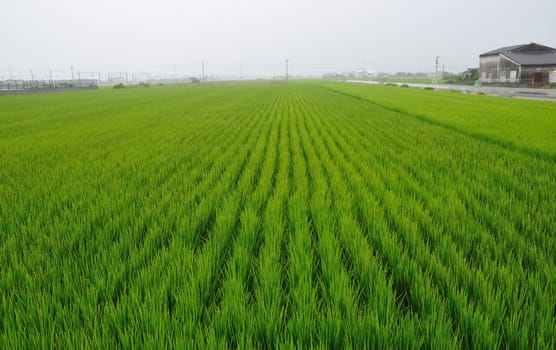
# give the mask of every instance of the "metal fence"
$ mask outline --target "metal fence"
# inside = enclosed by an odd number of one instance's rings
[[[53,89],[60,88],[69,89],[76,88],[74,89],[87,88],[98,88],[98,80],[94,79],[59,80],[16,80],[12,79],[8,80],[0,81],[0,91],[19,91],[23,90],[46,89]]]

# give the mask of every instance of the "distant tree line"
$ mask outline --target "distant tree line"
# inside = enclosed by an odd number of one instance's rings
[[[478,68],[469,68],[463,72],[459,73],[444,73],[444,79],[446,84],[463,84],[467,83],[471,84],[475,81],[479,79]]]

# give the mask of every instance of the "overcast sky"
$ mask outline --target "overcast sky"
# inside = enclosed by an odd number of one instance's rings
[[[155,0],[0,0],[0,74],[29,75],[32,68],[36,75],[47,74],[50,68],[58,75],[68,74],[71,64],[78,71],[115,71],[166,73],[200,74],[201,61],[205,61],[207,74],[256,76],[283,74],[285,57],[289,57],[291,74],[319,74],[327,72],[356,70],[362,67],[369,70],[393,72],[402,71],[434,71],[434,57],[438,55],[446,70],[456,72],[478,65],[478,54],[502,46],[534,42],[556,47],[556,0],[379,0],[346,0],[340,1],[318,0]]]

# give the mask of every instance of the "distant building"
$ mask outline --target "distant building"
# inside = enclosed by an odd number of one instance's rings
[[[535,43],[519,45],[504,47],[481,54],[480,56],[479,78],[481,82],[488,83],[502,83],[528,85],[546,85],[550,83],[556,82],[556,49]]]
[[[354,74],[356,78],[365,78],[367,79],[376,77],[376,72],[368,70],[361,70],[354,73]]]

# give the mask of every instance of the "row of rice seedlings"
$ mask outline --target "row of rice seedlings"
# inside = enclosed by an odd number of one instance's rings
[[[306,124],[301,130],[301,137],[304,151],[307,157],[309,172],[311,197],[310,202],[310,213],[318,243],[316,249],[320,266],[322,289],[322,309],[319,319],[320,337],[323,345],[336,348],[356,346],[354,342],[356,335],[362,332],[357,305],[357,292],[353,287],[349,274],[342,263],[341,251],[337,236],[338,228],[332,210],[332,198],[330,189],[333,185],[326,176],[323,168],[322,149],[315,130]],[[305,115],[304,122],[306,123],[309,116]],[[310,113],[306,108],[306,114]]]
[[[274,181],[274,190],[266,205],[262,218],[263,222],[261,233],[262,241],[259,256],[255,266],[256,272],[254,296],[254,318],[255,328],[254,339],[256,347],[276,347],[283,338],[286,296],[283,290],[285,263],[282,259],[282,253],[287,227],[285,207],[290,188],[289,170],[290,164],[290,156],[288,148],[289,139],[288,126],[284,111],[288,100],[282,96],[279,100],[280,106],[277,115],[279,122],[276,132],[279,136],[278,153],[278,167]]]
[[[205,238],[203,234],[207,232],[210,227],[211,223],[214,219],[216,203],[220,202],[221,195],[209,196],[205,194],[209,189],[212,194],[215,190],[223,191],[227,191],[232,184],[237,180],[238,173],[232,173],[231,177],[226,177],[229,172],[229,168],[234,167],[237,169],[242,169],[241,165],[238,161],[238,150],[227,148],[224,143],[223,148],[223,156],[218,159],[222,162],[214,167],[219,171],[215,176],[219,177],[218,183],[209,182],[205,185],[197,185],[194,191],[195,195],[187,197],[193,199],[188,203],[189,207],[189,211],[193,213],[191,216],[186,216],[180,224],[187,235],[183,236],[188,245],[198,247],[202,245]],[[241,133],[246,135],[238,140],[244,151],[251,151],[252,146],[248,145],[248,141],[253,141],[253,132],[257,133],[260,126],[253,127],[249,124],[237,123]],[[262,115],[261,118],[256,118],[262,126],[267,124],[266,116]],[[271,104],[262,107],[262,109],[272,109],[277,107]],[[227,179],[233,181],[222,182]],[[224,131],[222,134],[229,137]],[[206,174],[209,177],[213,174]],[[208,157],[206,161],[211,161]],[[202,190],[197,193],[197,189]],[[236,138],[229,138],[233,140]]]
[[[275,119],[269,138],[264,145],[264,163],[261,167],[260,176],[252,179],[253,183],[250,187],[255,188],[252,193],[243,192],[244,209],[240,217],[240,226],[238,235],[234,243],[232,255],[228,261],[222,284],[222,298],[219,308],[214,311],[211,327],[214,332],[209,335],[214,336],[219,342],[231,347],[252,347],[253,335],[252,310],[251,306],[254,275],[254,269],[253,258],[261,240],[260,232],[261,228],[261,216],[269,196],[272,191],[278,153],[278,133],[277,124],[279,120]]]
[[[273,121],[271,119],[266,121],[264,130],[253,133],[256,141],[254,145],[247,145],[247,149],[254,149],[254,155],[250,161],[244,168],[243,174],[236,184],[229,185],[231,193],[221,195],[221,200],[225,202],[219,216],[217,212],[215,228],[196,258],[197,267],[189,272],[190,277],[186,285],[189,286],[184,297],[187,302],[187,315],[192,315],[186,319],[188,336],[194,336],[197,324],[206,324],[211,316],[210,305],[215,302],[220,283],[219,271],[224,264],[232,240],[236,231],[236,227],[230,227],[231,231],[219,229],[219,218],[225,218],[230,224],[235,220],[237,226],[239,211],[242,200],[253,186],[254,181],[260,170],[263,159],[265,145],[268,141],[269,135],[272,129]],[[203,342],[206,341],[197,334],[197,341]],[[269,116],[275,115],[271,109]],[[231,206],[226,206],[227,202]],[[214,339],[209,336],[209,340]]]
[[[318,270],[316,265],[315,244],[312,237],[308,203],[309,199],[309,192],[308,165],[302,147],[300,132],[300,124],[304,116],[301,108],[297,102],[295,108],[289,114],[289,121],[292,174],[292,193],[288,200],[288,215],[290,226],[291,238],[288,245],[289,268],[288,275],[288,284],[289,296],[287,334],[290,342],[297,348],[311,348],[318,345],[318,312],[317,289],[315,277]]]
[[[365,188],[357,172],[346,158],[358,155],[352,154],[343,154],[344,150],[332,149],[327,142],[335,126],[313,123],[322,118],[322,113],[312,104],[306,103],[309,115],[321,117],[308,118],[310,123],[309,129],[318,130],[321,134],[318,142],[322,142],[322,156],[323,162],[333,187],[332,193],[335,213],[339,225],[338,236],[340,242],[347,255],[344,261],[350,267],[357,285],[361,315],[362,331],[355,336],[356,347],[378,347],[387,344],[397,344],[401,346],[409,346],[419,341],[416,335],[415,321],[407,317],[403,317],[396,303],[396,297],[392,289],[392,282],[386,275],[380,263],[375,257],[376,253],[370,245],[362,231],[355,215],[356,209],[355,199],[351,193],[362,190]],[[350,186],[345,179],[353,175],[359,183],[355,186]]]
[[[410,179],[404,179],[406,180],[401,180],[400,182],[405,184],[410,183],[411,183]],[[428,259],[428,260],[426,259],[424,260],[429,262],[432,260]],[[429,227],[429,231],[431,231],[431,229],[433,228]],[[452,261],[452,264],[449,265],[453,266],[454,265]],[[461,266],[456,264],[457,267],[459,267]],[[390,171],[392,170],[390,169],[389,169]]]
[[[190,346],[204,342],[203,332],[198,332],[198,327],[203,324],[207,324],[213,310],[209,309],[209,305],[213,302],[218,289],[216,285],[219,281],[220,270],[225,263],[237,229],[239,213],[242,204],[240,199],[245,197],[245,193],[251,192],[253,182],[263,162],[264,148],[269,139],[273,124],[272,120],[266,120],[261,130],[257,129],[251,129],[252,136],[249,143],[245,145],[245,152],[252,150],[249,160],[243,166],[242,174],[235,183],[228,184],[229,193],[221,192],[220,196],[214,199],[215,206],[220,200],[222,203],[217,210],[214,225],[195,258],[195,264],[186,273],[185,288],[177,299],[177,308],[184,317],[184,330],[186,339],[191,341]],[[241,154],[235,156],[237,164],[231,166],[238,166],[241,162]],[[226,191],[225,185],[219,190],[214,191]],[[272,110],[268,115],[273,115]]]

